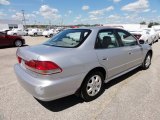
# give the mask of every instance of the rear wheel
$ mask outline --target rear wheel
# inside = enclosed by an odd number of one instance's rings
[[[15,43],[16,48],[17,47],[21,47],[23,44],[21,40],[16,40]]]
[[[151,57],[152,59],[151,53],[147,53],[147,54],[142,65],[142,69],[146,70],[147,69],[150,67],[151,63]]]
[[[17,33],[12,34],[16,36],[17,36]]]
[[[88,102],[89,101],[91,101],[95,99],[101,95],[104,89],[103,84],[104,86],[104,77],[102,73],[97,71],[90,73],[85,79],[83,85],[82,83],[81,94],[82,99],[83,99]]]

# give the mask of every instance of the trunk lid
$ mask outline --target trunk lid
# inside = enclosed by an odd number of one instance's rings
[[[45,45],[41,44],[41,45],[32,46],[22,47],[24,48],[19,48],[17,51],[17,55],[21,57],[23,59],[28,60],[26,61],[31,60],[38,60],[38,58],[42,56],[45,57],[49,57],[54,55],[57,56],[61,55],[63,53],[64,55],[64,51],[66,53],[69,51],[71,51],[75,48],[67,48],[57,47]]]

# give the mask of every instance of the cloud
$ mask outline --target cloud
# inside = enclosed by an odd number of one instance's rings
[[[57,13],[59,12],[58,9],[52,8],[47,5],[42,5],[39,10],[40,15],[44,17],[46,19],[56,20],[57,19],[61,17],[62,16]]]
[[[67,11],[67,13],[63,16],[67,17],[71,15],[73,11],[71,10]]]
[[[6,16],[6,14],[1,11],[0,12],[0,18]]]
[[[114,10],[114,7],[112,6],[110,6],[106,8],[106,11],[110,11]]]
[[[83,17],[81,15],[77,15],[79,16],[75,17],[76,20],[81,19]]]
[[[72,10],[70,10],[69,9],[68,14],[71,14],[72,12]]]
[[[138,0],[138,1],[131,3],[128,4],[122,7],[121,10],[126,11],[138,12],[142,10],[147,9],[149,7],[149,3],[148,0]]]
[[[18,20],[23,20],[23,14],[20,12],[16,12],[15,14],[11,16],[13,19]],[[25,18],[27,21],[32,18],[36,18],[36,15],[34,14],[25,14]]]
[[[118,15],[111,15],[106,18],[109,19],[116,20],[122,18]]]
[[[156,13],[158,11],[156,10],[152,10],[152,13]]]
[[[10,2],[7,0],[0,0],[0,5],[10,5]]]
[[[31,13],[38,15],[39,15],[39,11],[34,11]]]
[[[85,10],[89,10],[89,6],[85,5],[83,7],[82,5],[82,10],[87,11]]]
[[[152,9],[146,9],[142,12],[148,12]]]
[[[89,18],[91,20],[98,20],[99,17],[92,15],[90,15]]]
[[[13,9],[8,9],[9,12],[17,12],[17,10]]]
[[[97,15],[102,15],[106,12],[108,12],[114,10],[114,7],[113,6],[109,6],[109,7],[103,9],[97,10],[95,10],[88,13],[94,15],[96,16]]]
[[[122,0],[113,0],[114,3],[117,3],[121,1]]]

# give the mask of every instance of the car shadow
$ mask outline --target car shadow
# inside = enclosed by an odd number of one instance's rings
[[[19,47],[11,46],[3,46],[5,47],[0,47],[0,49],[4,49],[13,48],[17,48]],[[25,47],[30,45],[25,45],[27,44],[24,45],[20,47]]]
[[[83,100],[75,95],[71,95],[69,96],[55,100],[47,102],[45,101],[41,101],[37,99],[36,100],[43,106],[47,109],[53,112],[57,112],[62,111],[71,107],[77,104],[85,102]]]
[[[84,102],[81,98],[76,96],[77,95],[72,95],[70,96],[69,96],[55,100],[47,102],[38,100],[39,99],[36,99],[42,106],[49,110],[53,112],[57,112],[62,111],[71,107],[77,104],[83,103]],[[140,71],[142,70],[139,68],[136,69],[124,75],[112,80],[105,84],[105,90],[108,89],[113,86],[125,80],[134,74],[135,74]]]

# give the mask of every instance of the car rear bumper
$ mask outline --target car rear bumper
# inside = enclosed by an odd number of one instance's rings
[[[84,74],[80,74],[73,76],[71,76],[54,80],[48,80],[44,79],[36,78],[30,75],[23,70],[19,64],[17,64],[14,66],[14,70],[18,79],[19,83],[24,87],[24,89],[34,96],[36,98],[43,101],[49,101],[64,97],[75,93],[80,86],[83,80],[84,76]]]

